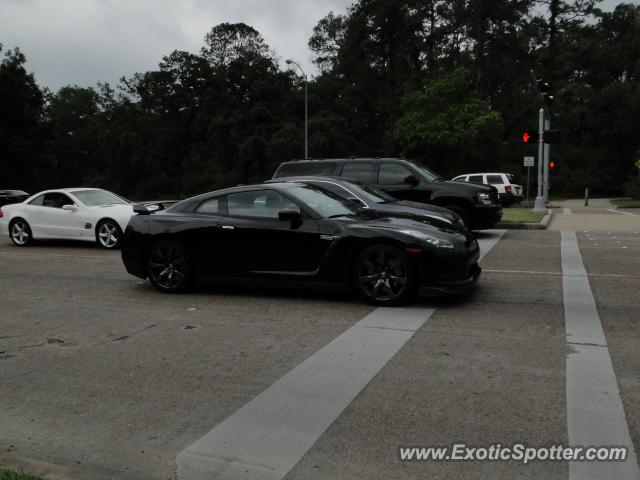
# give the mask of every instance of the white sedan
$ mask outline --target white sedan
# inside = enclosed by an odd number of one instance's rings
[[[0,232],[8,234],[16,246],[27,246],[35,239],[66,239],[96,242],[99,247],[110,249],[116,248],[120,245],[122,234],[134,212],[132,203],[106,190],[89,188],[72,188],[46,191],[33,195],[21,203],[3,206],[0,210]]]

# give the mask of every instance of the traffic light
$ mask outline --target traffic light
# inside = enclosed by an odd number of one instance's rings
[[[555,168],[556,165],[554,161],[550,161],[549,164],[549,168],[551,169]]]
[[[547,106],[551,106],[553,104],[554,98],[551,92],[551,88],[550,84],[546,82],[539,78],[536,82],[538,91],[543,104]]]
[[[521,139],[524,144],[534,144],[538,142],[539,138],[539,133],[535,131],[529,130],[527,130],[522,133]]]
[[[560,142],[561,132],[558,130],[545,130],[543,135],[544,143],[549,144],[553,144],[558,143]]]

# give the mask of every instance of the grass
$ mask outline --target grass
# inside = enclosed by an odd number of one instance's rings
[[[611,203],[616,206],[629,207],[640,207],[640,199],[613,199],[615,200],[611,200]]]
[[[537,213],[528,208],[507,208],[503,210],[503,214],[502,223],[539,223],[545,215],[545,213]]]
[[[0,480],[43,480],[43,477],[32,475],[21,471],[9,470],[0,469]]]

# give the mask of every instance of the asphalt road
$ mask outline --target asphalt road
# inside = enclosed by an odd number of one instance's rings
[[[174,479],[177,455],[247,405],[255,405],[271,387],[369,315],[376,310],[346,295],[206,287],[186,295],[164,295],[125,272],[118,254],[76,244],[56,243],[18,249],[2,238],[0,254],[0,463],[31,459],[79,478]],[[485,478],[490,479],[536,478],[569,479],[568,463],[539,462],[527,466],[514,462],[400,462],[397,450],[402,446],[442,446],[461,441],[473,445],[524,443],[539,446],[568,444],[566,359],[569,352],[565,330],[560,231],[507,231],[482,261],[484,272],[475,294],[461,299],[420,301],[411,307],[414,312],[424,308],[424,318],[398,350],[326,426],[285,475],[289,479]],[[577,232],[578,242],[607,341],[630,435],[636,448],[640,443],[640,361],[638,312],[640,308],[640,233]],[[481,234],[485,242],[495,235]]]

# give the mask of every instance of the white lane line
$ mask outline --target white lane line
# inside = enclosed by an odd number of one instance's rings
[[[256,397],[179,454],[177,458],[177,476],[178,480],[247,479],[282,479],[383,366],[393,357],[433,313],[435,309],[423,308],[378,308],[370,314],[292,370]]]
[[[563,278],[563,291],[567,344],[570,352],[566,360],[567,402],[567,419],[569,444],[579,446],[622,446],[628,448],[628,459],[624,462],[569,462],[569,480],[610,479],[640,480],[640,472],[628,428],[616,378],[605,336],[580,252],[575,231],[561,231],[561,251]]]
[[[635,213],[629,212],[612,208],[607,210],[610,212],[617,213],[619,214],[631,216],[637,216]]]
[[[572,215],[572,210],[568,208],[564,208],[563,210],[563,214],[566,215]]]
[[[506,230],[493,230],[489,232],[483,232],[481,237],[477,239],[479,244],[480,250],[480,255],[479,260],[482,260],[486,255],[496,244],[502,237],[506,232]]]
[[[277,381],[180,453],[176,459],[178,480],[249,480],[253,479],[282,480],[351,402],[432,315],[436,309],[422,307],[390,308],[379,307]],[[490,251],[504,234],[504,230],[491,232],[490,236],[480,240],[481,258]]]

